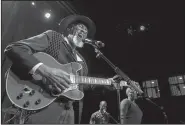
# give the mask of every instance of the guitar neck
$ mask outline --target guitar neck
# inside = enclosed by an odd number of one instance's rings
[[[92,77],[81,76],[71,75],[70,78],[72,82],[73,83],[84,84],[88,84],[103,85],[111,85],[111,80],[102,78],[98,78]]]

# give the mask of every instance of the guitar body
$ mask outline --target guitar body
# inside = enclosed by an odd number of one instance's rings
[[[38,75],[34,75],[35,79],[33,80],[21,80],[17,75],[12,72],[10,68],[7,74],[6,83],[6,91],[9,98],[13,104],[20,108],[27,110],[38,110],[44,108],[52,103],[56,98],[60,97],[64,97],[73,100],[80,100],[84,97],[84,93],[79,90],[78,88],[78,84],[71,84],[69,89],[64,90],[62,93],[56,96],[53,96],[47,91],[45,89],[42,82],[42,77]],[[53,68],[61,69],[69,74],[77,75],[77,72],[82,68],[81,64],[74,62],[66,64],[63,65],[59,63],[51,56],[45,53],[40,52],[33,55],[40,61],[46,65]]]

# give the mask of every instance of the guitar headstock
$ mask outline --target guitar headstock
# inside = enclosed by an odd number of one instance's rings
[[[119,83],[114,82],[111,84],[113,84],[115,88],[119,88],[120,87],[120,89],[123,89],[124,85],[126,87],[132,88],[131,89],[135,90],[135,88],[137,88],[141,89],[141,88],[138,82],[131,80],[130,79],[129,83],[126,81],[121,80],[120,83]],[[120,84],[120,86],[118,85]]]
[[[130,88],[136,92],[138,94],[142,95],[144,93],[141,88],[138,82],[132,81],[134,80],[130,80],[128,81],[129,83],[128,84]]]
[[[121,80],[120,83],[120,87],[124,87],[124,86],[128,87],[132,87],[125,81]],[[138,87],[140,87],[139,83],[134,81],[131,81],[131,84],[133,84]],[[112,83],[119,84],[115,82],[114,82]]]
[[[112,85],[117,89],[123,89],[124,85],[125,87],[129,87],[128,86],[127,82],[122,80],[122,81],[119,82],[121,83],[116,82],[113,80],[111,80]]]
[[[120,87],[124,87],[124,86],[128,87],[129,86],[126,81],[122,81],[124,80],[120,81]]]
[[[134,86],[140,89],[141,89],[140,85],[138,84],[140,83],[132,80],[129,81],[129,86],[133,88],[132,86]],[[131,84],[133,85],[130,85]]]

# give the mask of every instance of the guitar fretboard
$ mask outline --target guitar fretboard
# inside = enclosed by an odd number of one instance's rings
[[[81,76],[71,75],[70,78],[73,84],[74,83],[89,84],[104,85],[111,85],[111,80],[102,78],[98,78],[92,77]]]

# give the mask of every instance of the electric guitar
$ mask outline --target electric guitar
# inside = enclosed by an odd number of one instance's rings
[[[79,72],[82,68],[81,64],[77,63],[78,62],[73,62],[66,64],[61,64],[58,62],[51,56],[45,53],[41,52],[33,54],[34,58],[35,57],[40,61],[46,65],[50,67],[60,69],[68,73],[70,77],[71,82],[70,87],[66,89],[59,94],[54,96],[45,88],[44,87],[42,81],[42,77],[39,75],[35,75],[33,80],[23,80],[19,78],[16,74],[12,72],[11,67],[8,71],[6,81],[6,91],[9,98],[12,103],[16,106],[23,109],[28,110],[38,110],[46,107],[49,105],[59,97],[63,97],[67,98],[71,100],[80,100],[84,97],[84,93],[83,92],[79,90],[78,85],[81,84],[87,84],[108,85],[112,85],[112,80],[108,79],[82,76],[78,76],[78,70]],[[121,81],[120,86],[128,86],[126,81]]]

